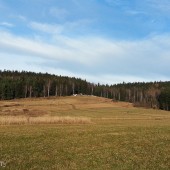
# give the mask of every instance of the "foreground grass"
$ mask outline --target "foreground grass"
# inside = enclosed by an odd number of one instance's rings
[[[152,170],[170,170],[170,113],[156,110],[134,108],[132,107],[125,107],[126,103],[120,104],[120,103],[112,105],[112,103],[107,103],[104,99],[98,106],[95,100],[90,98],[79,98],[79,100],[72,98],[66,98],[66,100],[59,100],[60,103],[58,111],[55,105],[51,108],[51,104],[49,104],[50,107],[44,106],[44,110],[51,116],[70,116],[73,118],[77,116],[84,116],[89,118],[93,122],[89,124],[83,124],[77,125],[73,123],[71,124],[44,124],[40,123],[36,124],[14,125],[0,125],[0,161],[6,162],[6,167],[0,167],[0,169],[23,170],[74,170],[78,169],[83,170],[110,170],[114,169],[121,170],[141,170],[145,169]],[[30,100],[27,109],[34,109],[42,109],[36,102],[32,103],[33,108],[31,106]],[[11,116],[13,114],[12,109],[19,110],[13,103],[13,107],[7,107]],[[3,103],[2,111],[1,113],[3,116],[6,103]],[[62,103],[66,103],[66,109],[64,104]]]
[[[132,127],[108,125],[95,125],[67,126],[69,125],[61,126],[48,125],[48,126],[39,125],[37,126],[6,126],[0,129],[1,153],[0,159],[6,162],[6,169],[20,169],[24,170],[29,169],[51,169],[62,169],[66,170],[73,169],[137,169],[170,169],[170,131],[169,127],[140,127],[132,126]]]

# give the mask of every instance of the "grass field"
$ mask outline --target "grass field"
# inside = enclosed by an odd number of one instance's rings
[[[29,99],[25,99],[6,101],[0,101],[0,169],[21,170],[74,170],[78,169],[83,170],[129,170],[141,170],[145,169],[152,170],[170,170],[170,112],[158,110],[138,108],[134,108],[131,104],[123,102],[112,102],[111,100],[92,96],[70,96],[72,97],[49,98]],[[57,121],[52,121],[54,119]]]

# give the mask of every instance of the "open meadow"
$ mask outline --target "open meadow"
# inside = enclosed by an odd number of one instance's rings
[[[42,98],[20,99],[5,101],[0,101],[0,169],[21,170],[96,170],[142,170],[146,169],[151,170],[170,170],[170,112],[165,111],[141,108],[135,108],[132,104],[124,102],[113,102],[112,100],[93,96],[71,96],[69,97],[58,97]]]

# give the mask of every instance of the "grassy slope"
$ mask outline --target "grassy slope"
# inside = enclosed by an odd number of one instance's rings
[[[3,101],[0,102],[0,115],[17,115],[38,116],[43,116],[47,115],[52,116],[82,116],[91,118],[92,124],[87,124],[57,125],[51,124],[45,125],[41,124],[35,125],[20,125],[0,126],[0,161],[6,161],[6,167],[2,169],[19,169],[24,170],[29,169],[33,169],[37,170],[42,169],[46,170],[59,169],[67,170],[72,169],[158,169],[170,169],[170,113],[168,112],[148,109],[134,108],[129,103],[114,103],[106,99],[95,97],[83,97],[68,97],[45,99]]]

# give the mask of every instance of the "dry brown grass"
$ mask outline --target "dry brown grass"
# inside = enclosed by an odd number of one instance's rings
[[[68,112],[76,110],[82,110],[89,109],[94,108],[92,109],[98,108],[96,109],[109,108],[127,107],[129,108],[133,107],[132,104],[124,102],[113,102],[109,99],[99,97],[89,96],[79,96],[73,97],[75,96],[71,96],[67,97],[55,97],[45,98],[19,99],[7,101],[0,101],[0,115],[11,116],[22,115],[37,116],[48,115],[51,113],[64,112]]]
[[[50,116],[34,117],[18,116],[1,116],[0,119],[0,125],[12,125],[17,124],[15,125],[30,124],[87,124],[91,123],[91,122],[90,118],[82,117],[73,117],[65,116],[67,117]]]
[[[131,125],[131,121],[136,124],[139,124],[139,121],[141,125],[146,121],[153,124],[168,124],[170,120],[170,116],[169,112],[158,110],[138,108],[134,108],[131,103],[121,102],[114,102],[110,99],[100,97],[88,96],[70,96],[68,97],[56,97],[44,98],[20,99],[5,101],[0,101],[0,124],[60,124],[79,124],[92,122],[97,124],[102,123],[118,124],[119,123],[123,124],[128,121]]]

